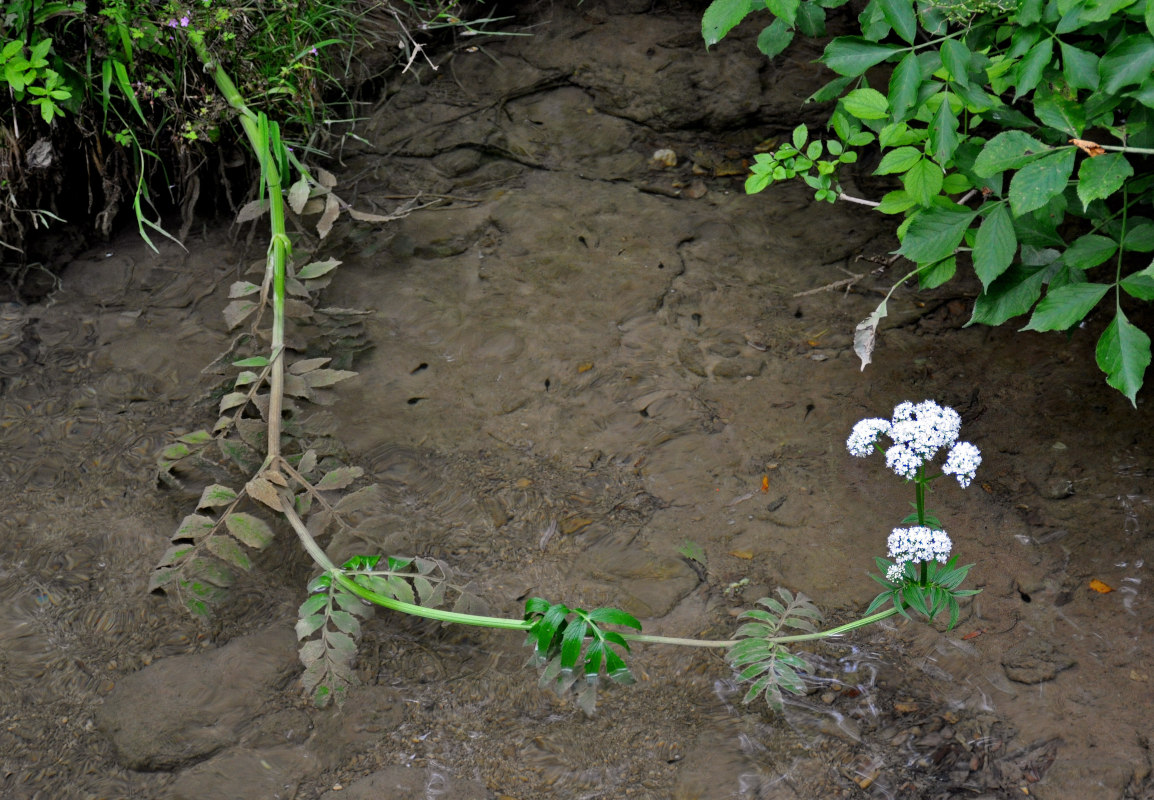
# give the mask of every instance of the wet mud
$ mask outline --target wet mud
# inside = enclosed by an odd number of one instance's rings
[[[221,313],[229,287],[261,254],[222,226],[155,257],[129,233],[72,264],[44,303],[3,306],[0,321],[0,792],[5,798],[816,798],[1154,798],[1149,737],[1151,502],[1154,461],[1149,404],[1132,409],[1092,365],[1099,319],[1068,337],[964,326],[978,285],[959,280],[932,292],[896,291],[872,365],[862,372],[851,335],[902,273],[886,261],[896,244],[887,221],[857,206],[815,204],[803,186],[744,196],[742,162],[758,144],[821,114],[800,102],[824,80],[803,53],[765,65],[745,29],[706,54],[699,42],[700,9],[672,3],[539,4],[530,37],[485,41],[446,55],[439,70],[396,78],[334,167],[345,198],[367,212],[394,212],[409,202],[432,205],[378,227],[340,222],[323,251],[344,261],[324,297],[332,306],[369,308],[366,351],[330,409],[351,460],[379,485],[383,511],[327,544],[334,557],[382,552],[443,558],[494,613],[517,617],[527,595],[584,607],[616,604],[642,619],[647,633],[725,639],[742,609],[781,586],[808,594],[835,624],[857,617],[876,593],[867,573],[912,498],[880,460],[851,459],[843,444],[854,422],[927,397],[955,407],[986,460],[969,490],[941,483],[930,499],[982,593],[966,604],[957,629],[895,619],[808,650],[818,669],[814,690],[776,714],[743,698],[719,654],[651,645],[634,648],[635,686],[606,688],[591,719],[538,686],[521,635],[435,625],[382,612],[366,625],[356,665],[360,684],[340,709],[313,710],[301,696],[292,623],[311,569],[286,530],[208,627],[146,591],[150,571],[195,497],[156,486],[156,454],[172,437],[213,423],[206,366],[230,345]],[[701,564],[681,555],[687,541],[701,548]]]

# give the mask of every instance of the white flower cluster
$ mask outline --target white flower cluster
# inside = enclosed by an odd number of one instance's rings
[[[924,464],[933,459],[942,448],[950,448],[943,473],[955,475],[961,486],[967,488],[981,462],[980,450],[968,442],[957,442],[962,419],[954,409],[927,400],[920,403],[903,402],[894,409],[892,420],[873,418],[861,420],[854,427],[847,441],[847,448],[853,456],[863,457],[882,447],[877,443],[878,436],[885,435],[893,444],[885,450],[887,466],[897,474],[908,479],[913,478]]]
[[[897,583],[901,578],[906,564],[912,562],[921,562],[935,560],[941,563],[947,562],[952,548],[952,543],[946,531],[936,530],[922,526],[915,526],[908,528],[894,528],[888,539],[888,555],[894,562],[886,574],[887,579]]]

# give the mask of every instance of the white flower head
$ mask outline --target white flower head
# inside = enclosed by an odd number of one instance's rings
[[[918,403],[904,402],[895,407],[891,421],[879,419],[864,419],[856,424],[847,442],[847,448],[852,455],[863,457],[873,452],[878,437],[884,434],[893,444],[885,449],[887,466],[897,474],[911,480],[925,464],[935,458],[942,448],[952,448],[951,455],[958,449],[955,445],[960,431],[961,417],[953,408],[941,406],[930,399]],[[957,475],[960,483],[964,474],[969,476],[962,485],[967,486],[980,460],[980,455],[976,462],[967,458],[970,450],[962,449],[958,454],[959,461],[951,463],[957,469],[946,469],[947,473]]]
[[[924,562],[935,560],[941,563],[947,563],[952,547],[952,543],[946,531],[933,529],[923,526],[914,526],[907,528],[895,528],[887,539],[888,555],[894,562],[894,566],[903,569],[907,562]],[[887,572],[887,577],[895,570],[891,567]]]
[[[876,439],[882,434],[889,435],[892,424],[887,420],[875,418],[868,418],[856,423],[847,442],[847,448],[852,455],[859,457],[864,457],[874,452]]]
[[[977,468],[982,462],[980,451],[977,447],[967,442],[959,442],[953,446],[948,455],[947,460],[942,469],[943,474],[954,474],[962,488],[967,488],[975,476]]]

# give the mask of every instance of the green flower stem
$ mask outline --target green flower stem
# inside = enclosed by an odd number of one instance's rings
[[[231,107],[237,111],[240,122],[261,165],[261,176],[268,190],[272,239],[269,249],[269,268],[271,275],[273,310],[271,341],[270,407],[268,412],[267,461],[273,461],[279,457],[284,378],[284,318],[286,265],[291,252],[291,246],[286,232],[283,199],[281,188],[282,178],[278,165],[281,161],[270,149],[267,123],[250,109],[227,73],[212,57],[206,46],[201,31],[190,31],[187,39]]]

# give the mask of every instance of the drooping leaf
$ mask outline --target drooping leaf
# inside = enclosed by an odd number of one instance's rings
[[[1045,277],[1045,268],[1023,264],[1011,267],[998,278],[976,299],[971,318],[967,325],[978,323],[994,326],[999,325],[1011,318],[1027,312],[1040,297],[1042,285]]]
[[[907,119],[907,111],[915,107],[923,80],[923,75],[921,63],[914,51],[905,55],[898,64],[891,76],[888,94],[891,115],[893,119],[899,121]]]
[[[983,285],[983,289],[988,290],[991,283],[1008,269],[1017,250],[1018,243],[1011,217],[1004,203],[997,203],[985,218],[977,231],[972,256],[975,271]]]
[[[1018,65],[1015,84],[1015,101],[1034,90],[1041,79],[1044,69],[1049,65],[1053,55],[1053,40],[1047,36],[1038,41],[1026,54]]]
[[[938,287],[952,279],[956,273],[956,256],[951,256],[920,268],[918,274],[919,288],[926,290],[931,290]]]
[[[910,44],[914,43],[917,30],[917,22],[914,10],[913,0],[878,0],[884,17],[896,34]]]
[[[1111,287],[1107,284],[1087,283],[1068,284],[1048,291],[1045,298],[1038,304],[1029,322],[1022,330],[1046,331],[1055,330],[1065,330],[1080,322],[1099,301]]]
[[[856,326],[854,336],[854,351],[861,361],[862,372],[872,359],[872,355],[876,342],[877,328],[880,322],[887,314],[886,301],[883,300],[870,316]]]
[[[930,133],[929,140],[931,154],[936,162],[941,165],[947,165],[952,159],[959,144],[958,129],[959,123],[951,105],[948,101],[942,101],[929,126]]]
[[[1119,306],[1115,317],[1102,334],[1096,348],[1096,359],[1099,366],[1106,374],[1108,384],[1125,395],[1136,408],[1136,392],[1141,388],[1145,371],[1151,360],[1150,338],[1140,329],[1133,325]]]
[[[173,537],[173,541],[186,540],[197,541],[212,530],[216,521],[203,515],[192,514],[185,517],[179,525]]]
[[[964,43],[957,39],[945,39],[942,43],[940,52],[942,63],[954,81],[962,86],[967,86],[969,82],[968,77],[969,64],[971,55],[969,50]]]

